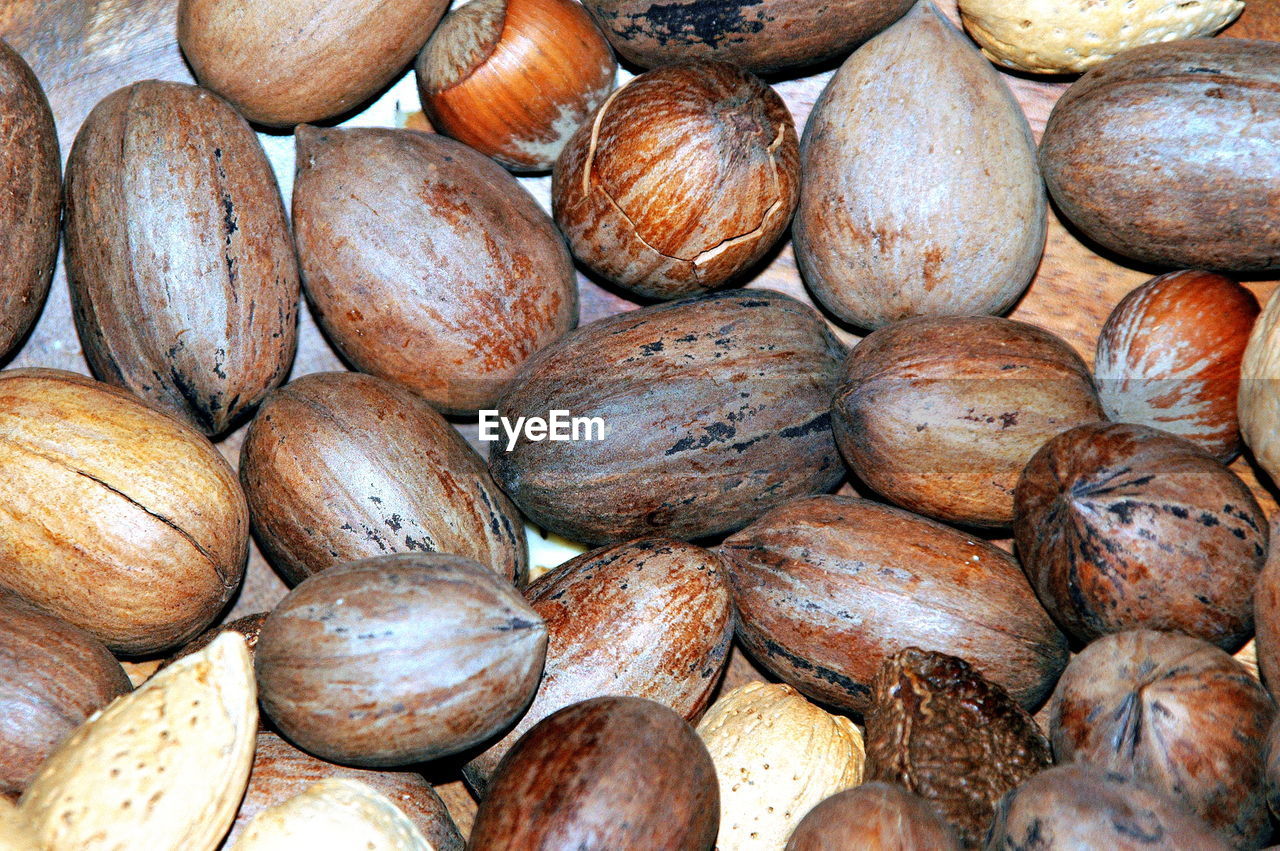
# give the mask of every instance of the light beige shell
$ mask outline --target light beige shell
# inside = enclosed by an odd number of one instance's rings
[[[1173,0],[960,0],[959,7],[964,26],[988,57],[999,64],[1024,71],[1048,74],[1082,72],[1125,50],[1141,45],[1212,35],[1235,19],[1244,8],[1243,0],[1193,0],[1184,3]]]
[[[26,851],[38,847],[35,838],[25,817],[17,807],[5,797],[0,797],[0,851]]]
[[[42,847],[53,850],[144,849],[148,851],[216,849],[229,828],[247,784],[255,744],[258,714],[252,664],[242,635],[226,632],[203,650],[178,660],[131,693],[118,698],[83,724],[46,762],[19,803]]]
[[[848,718],[829,714],[807,700],[789,685],[752,682],[725,694],[707,713],[697,728],[712,757],[720,784],[721,821],[717,847],[720,851],[755,849],[774,851],[783,847],[789,835],[809,810],[831,795],[858,785],[862,780],[865,757],[862,734]]]
[[[259,813],[245,829],[230,851],[294,851],[298,849],[325,849],[329,851],[433,851],[433,846],[399,808],[388,798],[365,783],[349,779],[329,779],[315,783],[299,795]]]
[[[1243,357],[1237,408],[1242,436],[1262,468],[1276,481],[1280,481],[1280,290],[1270,298],[1255,324]]]

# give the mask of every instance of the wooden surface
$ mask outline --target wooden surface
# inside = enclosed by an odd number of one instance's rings
[[[143,79],[192,80],[175,41],[175,0],[1,0],[0,34],[28,60],[42,81],[56,117],[64,159],[85,116],[101,98],[123,85]],[[1090,364],[1097,335],[1109,311],[1128,291],[1156,273],[1098,254],[1051,216],[1046,253],[1035,280],[1011,315],[1055,331],[1075,346]],[[89,373],[72,322],[66,283],[60,262],[49,301],[30,339],[5,366],[47,366]],[[227,618],[269,609],[286,589],[254,547],[243,590]],[[393,85],[379,100],[347,123],[392,126],[412,121],[418,104],[411,78]],[[300,345],[292,376],[344,368],[306,309],[301,311]],[[1027,115],[1037,139],[1065,82],[1044,82],[1004,75]],[[780,290],[809,302],[788,244],[781,247],[747,285]],[[801,127],[831,71],[815,75],[774,81]],[[580,277],[583,324],[637,305]],[[292,138],[271,133],[262,137],[287,199],[292,184]],[[457,782],[440,787],[464,827],[469,827],[473,804]],[[1270,516],[1277,506],[1270,489],[1260,486],[1248,459],[1240,459],[1234,468],[1254,487]],[[735,651],[725,686],[736,685],[759,676],[748,660]],[[548,205],[549,177],[522,178],[543,205]],[[237,459],[244,429],[223,440],[219,447],[234,465]],[[1280,4],[1280,0],[1250,0],[1263,8],[1249,19],[1252,25]],[[1271,294],[1275,281],[1256,281],[1247,283],[1263,300]],[[474,440],[475,427],[460,423],[460,430]],[[857,339],[847,328],[836,329],[845,340]],[[939,4],[954,17],[954,0]]]

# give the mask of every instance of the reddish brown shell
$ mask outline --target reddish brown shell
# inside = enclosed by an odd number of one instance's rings
[[[1266,561],[1255,585],[1253,603],[1254,610],[1256,657],[1262,681],[1274,697],[1280,689],[1280,553],[1275,546],[1275,536],[1280,533],[1280,528],[1273,528],[1271,543]]]
[[[985,542],[910,513],[866,500],[836,495],[796,500],[775,509],[724,542],[719,549],[729,563],[741,641],[764,666],[815,699],[858,713],[868,710],[873,679],[883,660],[910,644],[964,657],[995,682],[1002,684],[1027,708],[1039,707],[1066,663],[1066,641],[1039,604],[1013,556]]]
[[[957,851],[960,847],[957,836],[949,824],[939,817],[933,805],[897,784],[869,782],[826,799],[807,814],[792,834],[786,846],[786,851],[832,851],[857,848],[867,851]]]
[[[1136,628],[1176,631],[1201,638],[1235,652],[1253,631],[1253,588],[1267,556],[1268,520],[1247,485],[1221,463],[1188,441],[1143,425],[1093,424],[1071,429],[1048,442],[1029,462],[1017,488],[1015,538],[1024,569],[1044,606],[1073,638],[1084,643],[1101,635]]]
[[[589,552],[559,567],[532,584],[525,595],[547,626],[549,641],[546,666],[538,693],[527,713],[506,737],[466,766],[467,780],[482,793],[499,761],[534,724],[569,704],[608,694],[625,694],[657,700],[692,721],[705,709],[726,660],[732,637],[733,615],[722,559],[698,546],[666,539],[650,538]]]
[[[1240,445],[1237,405],[1242,358],[1260,307],[1253,293],[1228,278],[1207,272],[1186,271],[1160,276],[1133,290],[1118,304],[1107,319],[1097,343],[1094,375],[1102,405],[1110,420],[1160,428],[1189,440],[1224,462],[1234,457]]]
[[[570,140],[556,163],[552,188],[553,212],[576,257],[604,277],[643,296],[667,299],[704,292],[719,287],[760,260],[786,230],[799,198],[799,144],[791,114],[779,95],[754,76],[724,62],[699,61],[669,66],[642,74],[612,94]]]

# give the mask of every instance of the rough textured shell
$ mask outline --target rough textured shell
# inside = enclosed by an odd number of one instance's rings
[[[131,690],[130,682],[120,664],[101,643],[86,632],[48,614],[43,613],[13,593],[0,589],[0,796],[21,794],[44,761],[86,718],[118,696]]]
[[[665,67],[642,74],[612,94],[570,140],[556,163],[552,188],[553,212],[576,257],[607,279],[647,297],[668,299],[704,292],[720,286],[761,259],[785,231],[798,201],[800,180],[798,144],[793,118],[780,96],[759,79],[727,63],[702,61]]]
[[[0,360],[15,348],[38,317],[48,291],[56,260],[61,206],[61,161],[54,119],[40,83],[21,56],[0,39],[0,141],[0,175],[5,175],[0,189],[7,201],[0,208],[0,257],[6,258],[6,272],[0,284]]]
[[[1094,375],[1102,404],[1110,420],[1158,427],[1189,440],[1225,462],[1234,457],[1240,445],[1237,412],[1241,366],[1245,348],[1259,311],[1258,299],[1248,290],[1227,278],[1207,272],[1187,271],[1160,276],[1132,291],[1111,311],[1097,342]]]
[[[815,310],[777,292],[751,289],[634,310],[585,325],[530,361],[500,402],[499,412],[513,422],[519,416],[547,416],[550,410],[568,410],[576,417],[601,417],[605,426],[605,440],[560,442],[520,440],[512,451],[496,445],[488,463],[496,479],[527,515],[540,525],[579,542],[608,543],[653,533],[692,539],[739,527],[788,498],[832,489],[844,474],[830,429],[830,404],[844,351]]]
[[[1243,356],[1238,401],[1238,414],[1242,438],[1251,450],[1257,463],[1276,481],[1280,481],[1280,295],[1273,294],[1255,323]]]
[[[352,3],[347,0],[179,0],[177,33],[180,45],[201,84],[231,101],[251,121],[287,128],[344,113],[378,92],[409,64],[449,6],[449,0],[384,0],[373,4]]]
[[[248,823],[262,811],[290,800],[322,780],[341,778],[360,781],[391,799],[429,841],[435,851],[462,851],[464,842],[441,799],[419,773],[405,771],[373,771],[339,766],[306,754],[269,732],[259,732],[252,767],[244,797],[224,846],[232,847]]]
[[[1280,43],[1227,38],[1192,40],[1134,48],[1092,70],[1071,86],[1055,105],[1041,142],[1040,161],[1047,187],[1063,213],[1091,239],[1126,257],[1166,267],[1244,271],[1280,268],[1280,160],[1274,153],[1280,142]]]
[[[831,851],[835,849],[856,848],[872,851],[958,851],[960,846],[954,830],[940,818],[932,805],[896,784],[868,783],[831,797],[810,811],[791,836],[785,851]]]
[[[120,698],[80,727],[45,764],[19,803],[43,846],[89,850],[127,847],[216,849],[232,822],[250,773],[257,723],[257,703],[251,663],[242,638],[231,634],[221,637],[203,651],[176,662],[130,694]]]
[[[579,313],[572,260],[551,219],[519,183],[492,161],[450,138],[411,131],[367,128],[350,130],[303,127],[298,130],[298,169],[293,197],[293,221],[307,294],[331,340],[359,370],[402,383],[447,413],[469,413],[492,406],[524,360],[574,327]]]
[[[1263,743],[1275,713],[1274,704],[1257,679],[1224,651],[1196,639],[1172,633],[1138,630],[1099,638],[1074,657],[1061,678],[1051,702],[1050,729],[1056,761],[1085,763],[1133,778],[1138,783],[1166,796],[1200,817],[1236,847],[1256,847],[1269,832],[1264,780]]]
[[[409,390],[376,378],[350,373],[313,374],[292,382],[269,397],[248,431],[242,449],[240,474],[254,519],[258,540],[276,569],[292,584],[335,564],[396,552],[447,552],[474,559],[521,585],[527,572],[527,545],[518,512],[489,476],[482,461],[442,416]]]
[[[1007,526],[1013,519],[1014,488],[1025,465],[1046,440],[1075,425],[1106,419],[1086,365],[1064,340],[1032,325],[991,316],[911,319],[869,334],[854,348],[846,362],[845,377],[833,404],[833,427],[842,452],[854,473],[865,483],[900,506],[950,522],[979,526]]]
[[[23,369],[0,372],[0,503],[6,507],[0,522],[0,583],[103,641],[113,651],[144,654],[176,646],[202,631],[222,608],[241,581],[248,543],[248,510],[232,469],[205,438],[181,423],[150,408],[126,392],[69,372]]]
[[[725,694],[708,711],[696,729],[712,757],[720,784],[720,828],[716,844],[718,851],[741,849],[778,850],[805,814],[823,799],[861,783],[865,756],[861,731],[846,717],[831,715],[808,701],[789,685],[752,682]]]
[[[478,811],[469,842],[469,851],[505,851],[516,848],[565,848],[644,849],[648,851],[688,851],[711,848],[716,836],[719,810],[717,781],[713,761],[695,732],[675,712],[653,701],[630,697],[602,697],[573,705],[543,720],[526,735],[506,757]]]
[[[67,263],[76,323],[86,356],[98,377],[156,403],[210,435],[223,433],[286,377],[296,346],[296,314],[300,288],[296,258],[277,184],[260,143],[244,119],[218,97],[199,87],[151,80],[121,89],[98,104],[80,129],[67,166]]]
[[[385,795],[361,781],[348,778],[321,780],[291,799],[262,811],[251,821],[230,851],[290,851],[301,848],[360,848],[369,851],[435,851],[432,845],[405,814]]]
[[[511,584],[474,561],[444,554],[397,554],[334,567],[304,581],[279,603],[262,626],[254,661],[264,710],[292,742],[330,761],[370,767],[404,765],[444,757],[480,743],[511,724],[528,705],[538,687],[547,645],[547,627]]]
[[[1271,541],[1266,562],[1258,578],[1254,591],[1255,647],[1257,664],[1262,682],[1274,696],[1280,689],[1280,550],[1276,546],[1276,536],[1280,534],[1280,524],[1271,530]]]
[[[1029,462],[1017,487],[1015,538],[1024,569],[1041,602],[1072,637],[1083,643],[1108,633],[1137,628],[1175,631],[1201,638],[1235,652],[1253,631],[1253,588],[1267,556],[1268,521],[1249,488],[1229,469],[1187,441],[1141,425],[1095,424],[1075,428],[1049,441]]]
[[[842,320],[872,329],[909,316],[997,313],[1008,309],[1032,279],[1045,244],[1047,205],[1028,122],[1000,76],[927,0],[922,0],[897,23],[854,53],[825,88],[806,126],[801,155],[806,182],[795,222],[795,256],[813,296]]]
[[[569,704],[608,694],[625,694],[657,700],[691,721],[707,706],[726,660],[732,637],[733,615],[722,559],[692,544],[663,539],[646,539],[590,552],[561,566],[531,585],[525,595],[537,613],[546,621],[549,643],[544,675],[533,704],[507,736],[466,766],[466,778],[477,791],[483,791],[499,761],[534,724]]]
[[[586,0],[585,4],[598,17],[618,52],[630,61],[647,68],[690,59],[704,58],[730,62],[757,73],[814,64],[840,55],[889,25],[911,7],[911,0],[718,0],[712,4],[702,0]]]
[[[739,621],[738,636],[759,662],[813,698],[860,714],[868,708],[873,677],[884,659],[910,644],[965,657],[992,680],[1007,687],[1023,707],[1034,708],[1045,698],[1066,662],[1066,641],[1040,606],[1014,558],[991,544],[901,510],[853,497],[823,496],[793,501],[770,512],[723,543],[719,551],[727,558]]]
[[[960,0],[959,9],[965,27],[989,58],[1004,66],[1033,73],[1054,74],[1083,72],[1126,50],[1142,45],[1212,35],[1235,19],[1245,7],[1243,0],[1209,0],[1193,3],[1171,3],[1166,0]]]

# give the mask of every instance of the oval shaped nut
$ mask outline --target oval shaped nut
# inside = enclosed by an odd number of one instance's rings
[[[321,780],[295,797],[262,811],[250,823],[229,851],[295,851],[302,848],[363,849],[370,851],[435,851],[432,845],[402,811],[386,796],[361,781],[345,778]]]
[[[243,637],[226,633],[204,650],[175,662],[129,695],[122,696],[79,728],[47,761],[19,803],[42,846],[87,851],[136,847],[211,851],[219,846],[232,822],[246,786],[252,762],[258,715],[253,671]]]
[[[941,818],[933,805],[895,783],[868,782],[828,798],[810,811],[788,840],[785,851],[831,851],[856,848],[865,851],[959,851],[961,846],[953,828]]]
[[[1242,439],[1249,446],[1258,464],[1275,480],[1280,480],[1280,298],[1273,294],[1254,324],[1241,363],[1237,409]]]

